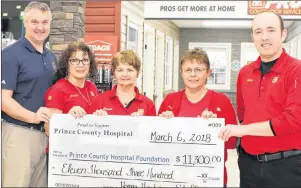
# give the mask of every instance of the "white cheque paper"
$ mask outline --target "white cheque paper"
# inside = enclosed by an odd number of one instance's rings
[[[199,118],[176,118],[168,119],[157,117],[104,116],[104,117],[88,115],[81,119],[76,119],[69,115],[55,115],[51,118],[49,165],[49,187],[69,187],[73,186],[80,187],[223,187],[224,155],[224,142],[218,138],[218,133],[221,127],[224,126],[224,119],[212,119],[206,120]]]

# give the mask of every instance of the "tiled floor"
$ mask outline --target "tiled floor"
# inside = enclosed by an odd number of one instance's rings
[[[233,150],[228,150],[228,159],[226,163],[226,166],[228,174],[228,187],[239,187],[239,171],[237,161],[237,153],[235,149],[231,149]]]

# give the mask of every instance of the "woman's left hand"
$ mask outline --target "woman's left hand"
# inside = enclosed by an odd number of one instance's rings
[[[217,114],[215,114],[211,111],[208,111],[208,109],[206,109],[202,112],[201,116],[197,116],[199,117],[206,118],[204,119],[213,118],[217,118]]]

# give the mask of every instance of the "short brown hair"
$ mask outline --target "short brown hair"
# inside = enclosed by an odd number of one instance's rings
[[[188,50],[184,53],[184,54],[181,60],[180,64],[181,68],[182,66],[185,61],[190,61],[191,63],[194,59],[197,63],[201,64],[202,64],[202,63],[206,65],[209,70],[210,68],[210,64],[209,59],[207,54],[204,50],[196,48]]]
[[[133,50],[125,50],[118,52],[113,56],[112,61],[112,71],[114,72],[118,65],[119,66],[122,62],[122,64],[126,64],[130,65],[134,67],[138,73],[139,74],[141,67],[141,61],[139,57],[137,56]]]

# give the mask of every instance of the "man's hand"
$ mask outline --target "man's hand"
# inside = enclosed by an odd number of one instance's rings
[[[163,112],[158,116],[163,117],[164,117],[169,119],[174,117],[174,115],[172,111],[165,111]]]
[[[36,112],[34,116],[33,121],[34,124],[38,124],[42,122],[49,123],[49,121],[51,117],[51,110],[45,107],[40,107],[37,112]]]
[[[218,137],[224,141],[228,141],[230,137],[234,136],[235,137],[241,137],[246,135],[245,131],[245,127],[240,125],[228,125],[222,128],[221,129]]]

